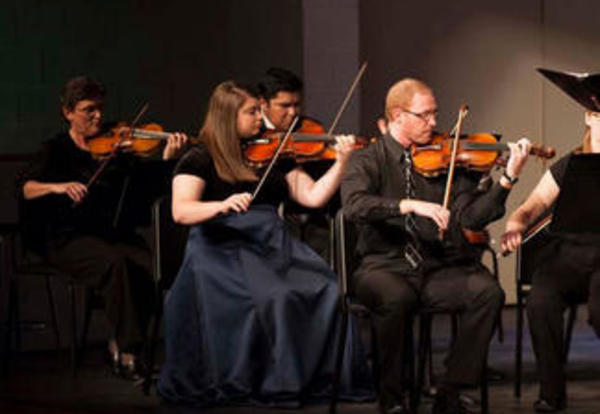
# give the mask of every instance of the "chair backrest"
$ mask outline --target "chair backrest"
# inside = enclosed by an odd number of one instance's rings
[[[526,232],[527,236],[523,240],[522,245],[517,249],[516,264],[517,270],[516,275],[518,288],[524,285],[530,285],[532,280],[532,276],[537,266],[540,259],[540,252],[543,246],[547,244],[549,240],[550,224],[550,218],[543,218],[537,222],[538,226],[535,225],[530,228],[535,230],[530,232]]]
[[[45,261],[47,244],[45,219],[48,209],[45,197],[41,197],[33,200],[25,200],[21,190],[24,183],[23,174],[34,158],[34,154],[6,154],[0,156],[0,208],[0,225],[5,233],[10,233],[12,238],[11,249],[11,259],[14,265],[19,265],[25,263]]]
[[[18,207],[15,186],[18,174],[26,167],[31,160],[33,156],[32,154],[0,154],[0,225],[16,225],[18,221]]]
[[[357,232],[354,224],[350,221],[346,220],[343,213],[343,209],[339,209],[335,216],[334,225],[334,269],[338,277],[341,294],[345,297],[350,291],[350,284],[349,279],[359,263],[355,254],[355,250],[357,239]]]
[[[176,224],[172,219],[171,208],[171,201],[170,197],[162,197],[153,203],[152,211],[152,215],[154,242],[154,262],[153,260],[155,282],[163,290],[169,289],[175,278],[178,272],[183,259],[188,233],[188,227]]]

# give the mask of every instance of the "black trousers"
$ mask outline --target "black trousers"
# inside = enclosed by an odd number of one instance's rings
[[[109,241],[97,237],[85,236],[71,239],[65,244],[51,246],[48,255],[49,261],[77,281],[87,286],[94,287],[103,297],[107,317],[111,327],[111,337],[115,338],[121,350],[134,352],[143,341],[148,323],[154,308],[154,291],[152,279],[152,264],[150,250],[141,237],[133,237],[125,241]]]
[[[418,275],[384,258],[369,256],[361,264],[355,275],[354,291],[360,301],[371,309],[374,315],[380,359],[380,397],[384,403],[387,398],[400,398],[406,388],[403,369],[405,365],[404,338],[407,329],[412,329],[411,321],[415,311],[421,306],[433,310],[458,312],[460,319],[458,335],[445,361],[446,369],[444,379],[446,383],[457,385],[475,385],[480,378],[487,357],[488,349],[498,315],[504,302],[504,293],[498,282],[480,262],[438,269],[423,275]]]
[[[544,260],[540,260],[537,268],[533,275],[531,291],[527,300],[527,311],[534,352],[536,357],[540,383],[540,397],[551,402],[566,398],[566,379],[563,359],[564,351],[564,312],[570,305],[588,302],[590,322],[596,333],[600,338],[600,249],[586,245],[579,245],[567,242],[552,241],[545,249]]]

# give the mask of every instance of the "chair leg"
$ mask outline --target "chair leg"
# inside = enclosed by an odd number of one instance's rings
[[[431,319],[429,315],[421,314],[419,318],[419,333],[418,356],[417,355],[418,362],[416,380],[415,399],[413,411],[417,411],[420,404],[421,397],[424,387],[427,359],[429,359],[429,353],[431,342],[430,343],[431,323]]]
[[[52,288],[51,281],[51,276],[48,274],[45,275],[46,281],[46,288],[48,296],[48,300],[51,313],[52,328],[53,328],[55,335],[55,339],[57,351],[60,351],[61,344],[60,335],[59,329],[57,321],[57,316],[56,307],[54,299],[54,292]]]
[[[502,314],[502,310],[501,310],[498,316],[496,326],[498,337],[498,342],[500,343],[504,343],[504,331]]]
[[[570,345],[572,338],[573,329],[577,314],[577,305],[572,305],[569,310],[567,324],[565,331],[564,351],[563,358],[564,363],[566,364],[568,360]]]
[[[70,354],[72,377],[75,378],[77,377],[77,368],[78,357],[77,359],[78,343],[76,309],[76,298],[75,285],[71,281],[68,285],[69,297],[70,297],[71,317],[71,339]]]
[[[415,354],[414,343],[414,318],[410,319],[409,328],[406,332],[405,339],[405,356],[404,360],[407,361],[405,365],[406,373],[405,372],[406,383],[409,384],[409,407],[415,413],[418,409],[417,400],[417,395],[419,391],[417,388],[415,370],[415,363],[414,359]]]
[[[340,330],[335,365],[334,377],[333,377],[331,398],[329,412],[333,414],[336,412],[338,396],[339,396],[339,385],[340,381],[345,348],[347,330],[348,320],[348,313],[347,309],[343,309],[342,314],[342,318],[340,322]],[[345,308],[345,304],[341,305]]]
[[[158,340],[158,333],[163,313],[163,308],[161,295],[158,295],[157,302],[157,306],[152,327],[152,331],[150,335],[150,341],[148,353],[146,360],[146,370],[143,385],[143,392],[145,395],[149,395],[152,381],[152,377],[154,366],[156,349],[156,345]]]
[[[482,373],[480,388],[481,396],[481,410],[482,414],[489,414],[489,397],[488,382],[487,355],[486,357],[486,361],[483,368]]]
[[[17,324],[15,310],[15,304],[18,299],[18,293],[12,275],[9,275],[8,302],[7,319],[5,322],[5,329],[2,369],[2,374],[5,378],[8,374],[8,363],[12,349],[12,336]]]
[[[459,326],[458,314],[454,313],[453,313],[449,316],[451,316],[451,344],[454,344],[456,339],[458,335],[458,324]]]
[[[20,313],[19,283],[17,279],[13,279],[13,290],[14,295],[12,327],[12,331],[14,332],[15,344],[15,349],[22,351],[22,328]]]
[[[86,348],[90,322],[94,304],[93,303],[95,294],[93,288],[87,287],[85,289],[84,318],[82,332],[80,341],[77,348],[77,367],[79,367],[84,359]]]
[[[435,378],[433,366],[433,362],[432,331],[433,315],[427,315],[428,321],[427,331],[425,336],[426,342],[426,353],[425,353],[427,369],[423,372],[426,373],[423,391],[426,390],[428,395],[433,395],[432,390],[435,384]],[[458,317],[453,314],[451,318],[452,322],[452,331],[451,346],[453,345],[458,334]]]
[[[335,230],[334,219],[330,217],[328,220],[329,233],[328,248],[328,257],[329,261],[330,269],[335,272],[335,265],[336,267],[335,258]]]
[[[370,324],[371,350],[372,366],[372,372],[375,389],[377,395],[381,394],[380,393],[380,378],[381,378],[379,365],[380,361],[379,346],[377,332],[374,324],[371,319]]]
[[[522,354],[523,332],[523,327],[524,323],[523,316],[523,298],[517,291],[516,323],[516,335],[515,358],[515,372],[514,395],[517,399],[521,397],[522,363]]]

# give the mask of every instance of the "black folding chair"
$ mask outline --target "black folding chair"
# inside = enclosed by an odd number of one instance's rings
[[[50,326],[54,333],[57,350],[61,348],[61,341],[54,296],[53,281],[60,280],[67,284],[70,312],[70,326],[71,330],[70,351],[70,358],[72,377],[76,377],[85,351],[88,330],[92,312],[96,309],[103,309],[104,305],[95,290],[90,287],[85,287],[70,275],[48,262],[44,254],[32,247],[37,244],[32,242],[31,229],[28,228],[31,218],[27,214],[27,203],[21,197],[17,198],[18,222],[13,225],[9,232],[3,235],[3,269],[7,273],[8,285],[8,315],[5,327],[3,373],[7,372],[8,359],[14,345],[17,349],[21,347],[21,329],[42,329],[48,326],[48,321],[41,321],[21,320],[19,301],[19,294],[20,286],[23,276],[44,277],[50,313]],[[79,288],[84,288],[84,315],[81,337],[78,333],[77,302],[77,292]]]
[[[156,307],[149,342],[147,346],[146,371],[142,389],[145,395],[149,395],[154,368],[156,349],[163,312],[163,304],[166,293],[170,288],[176,277],[184,255],[188,232],[188,227],[175,224],[171,212],[171,200],[168,196],[157,200],[152,206],[152,222],[154,242],[153,262],[156,302]]]
[[[377,393],[379,393],[378,346],[371,311],[365,306],[357,301],[349,289],[349,280],[357,265],[354,254],[354,249],[356,242],[356,232],[353,225],[344,219],[343,212],[340,208],[335,217],[334,224],[334,268],[337,274],[340,293],[340,309],[341,313],[340,332],[337,348],[335,369],[333,381],[332,394],[329,411],[335,414],[339,395],[339,385],[344,355],[347,331],[350,314],[366,319],[369,323],[370,341],[370,353],[373,379]],[[409,329],[405,341],[407,355],[412,356],[406,360],[411,362],[406,368],[405,374],[409,383],[414,384],[413,344],[412,329]],[[415,401],[413,394],[411,390],[411,401]]]

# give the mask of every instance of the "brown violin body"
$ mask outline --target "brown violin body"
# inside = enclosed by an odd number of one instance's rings
[[[158,124],[154,123],[145,124],[133,129],[126,126],[126,123],[120,122],[106,133],[90,139],[87,143],[89,150],[95,157],[102,158],[108,156],[116,151],[132,152],[141,157],[152,155],[160,146],[162,141],[168,139],[170,133],[164,132],[162,127]]]
[[[281,156],[286,157],[294,157],[297,163],[322,160],[335,160],[337,154],[333,145],[336,141],[334,136],[327,135],[322,125],[305,117],[302,121],[301,127],[291,134],[281,151]],[[284,133],[273,131],[266,131],[262,136],[255,138],[251,138],[244,141],[242,150],[244,158],[249,165],[260,167],[268,164],[278,150],[280,143],[284,136]],[[357,137],[357,148],[363,147],[368,142],[363,138]]]
[[[499,163],[501,152],[508,150],[508,145],[499,143],[493,134],[485,133],[475,133],[460,139],[456,159],[456,165],[476,171],[486,172]],[[412,145],[411,150],[415,171],[426,176],[435,176],[445,173],[448,169],[452,151],[452,140],[448,134],[439,134],[434,136],[430,143],[420,146]],[[534,144],[531,149],[530,154],[547,159],[554,157],[555,149]]]

